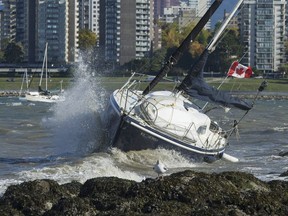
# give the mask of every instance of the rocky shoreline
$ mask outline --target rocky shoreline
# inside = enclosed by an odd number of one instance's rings
[[[18,97],[20,95],[19,92],[15,91],[0,91],[0,97]]]
[[[288,215],[288,182],[278,180],[267,182],[262,181],[250,174],[239,172],[231,172],[215,173],[209,174],[187,170],[157,179],[148,179],[138,182],[111,177],[101,177],[88,180],[83,184],[77,182],[73,182],[61,185],[52,180],[38,180],[27,182],[17,185],[9,186],[5,193],[0,199],[0,215],[43,215],[47,216],[62,215],[87,215],[91,216],[96,215],[102,216],[107,215],[129,215],[133,216],[140,215],[240,215]]]

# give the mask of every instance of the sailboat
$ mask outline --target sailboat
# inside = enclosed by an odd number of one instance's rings
[[[252,108],[253,104],[232,96],[228,93],[213,88],[208,85],[203,78],[203,68],[209,53],[215,48],[215,45],[230,20],[237,11],[243,0],[239,1],[230,15],[222,25],[202,54],[196,64],[192,66],[189,72],[182,82],[174,89],[170,91],[164,90],[151,91],[171,69],[181,57],[183,52],[189,48],[189,44],[194,40],[223,1],[221,0],[215,0],[208,10],[170,58],[157,75],[144,90],[144,91],[137,89],[138,84],[134,73],[123,86],[112,93],[108,102],[108,107],[105,111],[105,116],[104,121],[107,131],[107,138],[111,147],[115,147],[125,151],[132,151],[161,148],[177,150],[184,155],[197,160],[212,162],[222,158],[235,162],[239,160],[235,157],[225,153],[229,138],[237,126],[237,121],[230,130],[225,130],[220,127],[218,123],[211,119],[203,109],[194,103],[192,99],[196,98],[211,103],[219,104],[224,107],[235,107],[242,110],[247,113]]]
[[[65,99],[63,95],[59,94],[52,93],[48,91],[48,78],[47,55],[48,43],[46,43],[43,61],[42,67],[40,80],[39,82],[38,91],[27,91],[26,95],[25,93],[25,98],[27,101],[34,102],[40,102],[53,103],[58,102],[66,100]],[[45,68],[45,90],[41,89],[43,88],[41,87],[44,74],[44,66]],[[62,81],[61,84],[61,91],[58,93],[62,93]]]
[[[29,86],[29,81],[27,69],[26,68],[23,74],[22,81],[19,93],[19,100],[26,100],[25,94],[27,93]],[[25,83],[26,85],[26,90],[25,92],[23,89]]]

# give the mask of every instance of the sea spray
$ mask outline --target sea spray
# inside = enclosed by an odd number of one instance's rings
[[[83,63],[79,63],[79,64],[75,71],[74,76],[73,84],[69,89],[64,91],[65,101],[60,103],[55,104],[52,108],[54,112],[52,119],[49,119],[49,127],[53,127],[53,142],[59,154],[64,153],[81,154],[81,155],[93,152],[99,148],[101,144],[102,133],[103,133],[100,120],[100,115],[103,109],[105,102],[105,97],[106,93],[101,84],[101,78],[93,76],[95,72],[88,69],[87,65]]]

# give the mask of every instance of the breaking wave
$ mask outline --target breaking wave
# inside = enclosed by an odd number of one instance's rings
[[[53,141],[58,153],[68,151],[74,154],[85,154],[93,152],[96,149],[100,147],[102,134],[103,134],[101,125],[100,116],[104,106],[106,92],[101,85],[101,78],[91,75],[95,72],[90,71],[87,65],[79,63],[74,75],[73,85],[64,93],[65,101],[56,104],[52,107],[54,115],[51,119],[43,119],[53,130]]]

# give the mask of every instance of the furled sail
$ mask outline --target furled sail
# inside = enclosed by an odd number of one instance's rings
[[[205,49],[201,56],[199,58],[197,62],[192,67],[188,75],[184,79],[180,85],[179,84],[178,90],[182,90],[192,97],[205,101],[214,103],[219,104],[226,107],[235,107],[244,110],[249,110],[252,108],[252,104],[242,100],[236,97],[231,96],[229,93],[221,91],[215,88],[208,85],[205,81],[203,77],[203,70],[207,59],[209,54],[209,50]]]
[[[211,50],[213,50],[215,45],[218,40],[231,19],[234,15],[243,1],[244,0],[240,0],[230,15],[224,22],[219,30],[208,45],[194,65],[192,66],[187,75],[182,82],[178,87],[178,90],[182,90],[192,97],[205,101],[214,103],[219,104],[226,107],[235,107],[244,110],[250,110],[252,107],[252,103],[247,102],[239,99],[239,98],[231,96],[229,93],[221,91],[210,86],[206,83],[203,77],[203,71],[209,54]]]
[[[143,96],[149,93],[161,80],[171,69],[178,61],[186,50],[188,50],[191,42],[194,41],[197,36],[201,31],[222,2],[224,0],[215,0],[214,2],[206,12],[204,15],[193,29],[181,44],[177,50],[172,54],[169,60],[159,72],[156,77],[152,80],[143,92]]]

